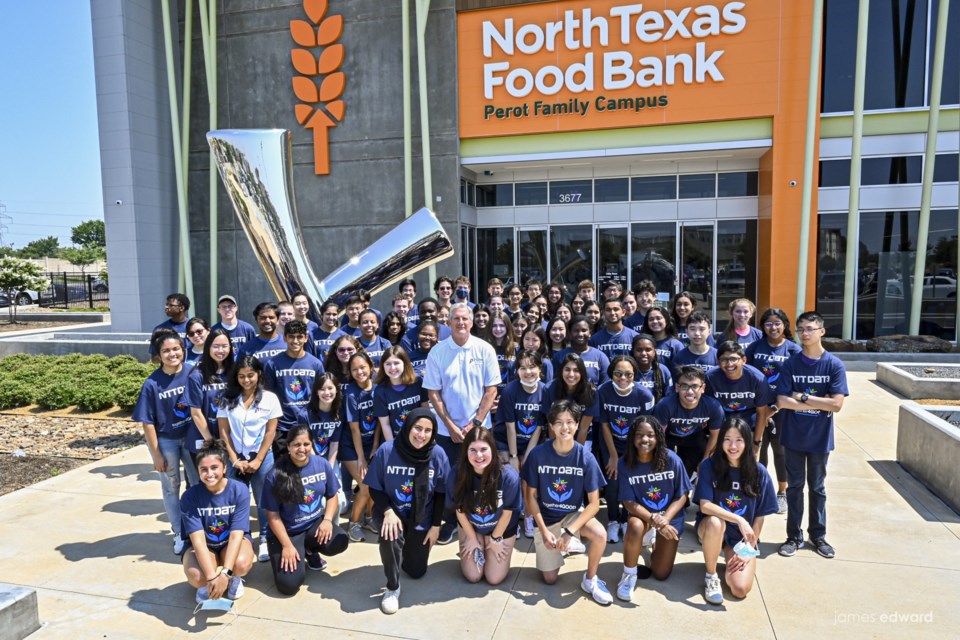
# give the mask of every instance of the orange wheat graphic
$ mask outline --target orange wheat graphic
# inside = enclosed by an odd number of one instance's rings
[[[345,102],[340,98],[344,90],[346,78],[342,71],[337,71],[343,63],[345,53],[343,44],[334,44],[342,34],[344,21],[341,15],[331,15],[324,18],[327,8],[327,0],[304,0],[303,7],[309,20],[292,20],[289,25],[293,41],[302,48],[294,48],[291,52],[292,65],[299,75],[292,79],[294,94],[303,103],[295,105],[295,113],[298,123],[313,131],[315,164],[315,175],[328,175],[330,171],[329,144],[328,130],[343,120],[345,112]],[[315,50],[322,48],[319,58],[315,56]],[[316,76],[324,76],[317,87]]]

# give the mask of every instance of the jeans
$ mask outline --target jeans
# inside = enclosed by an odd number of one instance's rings
[[[186,448],[184,438],[168,438],[158,437],[158,449],[166,463],[167,471],[160,474],[163,504],[174,534],[180,537],[181,525],[180,496],[181,480],[180,466],[181,462],[188,481],[191,485],[200,483],[199,475],[192,459],[191,454]]]
[[[272,451],[268,451],[257,472],[252,475],[241,476],[231,464],[227,473],[230,478],[237,479],[249,484],[253,491],[254,499],[256,504],[261,538],[267,535],[268,529],[267,515],[266,511],[262,506],[262,493],[264,484],[267,477],[274,466],[274,460]]]
[[[799,541],[803,541],[802,523],[804,511],[803,489],[806,482],[810,509],[808,524],[808,533],[811,540],[824,537],[826,530],[826,496],[825,489],[826,467],[830,452],[804,452],[785,448],[786,475],[788,484],[787,493],[788,512],[787,517],[787,538]]]

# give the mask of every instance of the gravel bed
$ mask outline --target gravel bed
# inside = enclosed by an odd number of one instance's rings
[[[898,366],[898,368],[912,375],[922,378],[935,378],[960,379],[960,366],[954,367],[948,367],[931,365],[929,366]]]
[[[99,459],[137,445],[144,441],[142,431],[138,423],[122,419],[95,419],[57,416],[2,413],[0,417],[0,456],[9,455],[18,450],[29,456],[52,456],[90,460]]]

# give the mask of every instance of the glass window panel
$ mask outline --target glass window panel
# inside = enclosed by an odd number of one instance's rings
[[[631,225],[631,240],[632,246],[631,263],[631,287],[637,287],[642,280],[650,280],[655,284],[658,292],[672,295],[674,290],[676,255],[676,222],[636,224]]]
[[[547,182],[531,182],[527,183],[515,183],[515,202],[516,206],[534,205],[543,205],[547,204]]]
[[[839,338],[842,334],[842,325],[847,234],[847,214],[825,214],[818,216],[816,300],[816,309],[823,317],[828,336]]]
[[[948,22],[943,71],[941,101],[941,105],[956,105],[960,100],[960,12],[955,1],[951,5],[948,17]],[[933,41],[936,30],[939,0],[932,0],[930,11],[931,17],[929,55],[928,64],[932,74],[933,63],[934,45]]]
[[[671,175],[669,176],[660,176],[636,177],[631,179],[631,200],[636,201],[673,200],[677,198],[677,175]]]
[[[460,203],[466,203],[466,180],[461,178],[460,183]]]
[[[754,171],[748,171],[746,172],[737,172],[719,173],[717,177],[718,184],[717,189],[717,197],[737,197],[758,196],[758,172]]]
[[[508,228],[497,228],[477,229],[477,273],[475,293],[486,292],[486,282],[493,277],[500,278],[505,284],[513,282],[514,250],[514,232],[512,227]]]
[[[918,184],[922,182],[922,156],[906,156],[899,157],[863,158],[861,166],[861,185],[871,185]]]
[[[711,316],[714,322],[713,313],[714,225],[685,225],[681,226],[680,247],[681,280],[679,290],[691,293],[697,303],[697,309]]]
[[[757,220],[719,220],[717,224],[717,316],[715,326],[715,331],[723,331],[727,326],[729,319],[727,310],[730,302],[735,299],[743,297],[755,301],[757,280],[756,264],[757,248]]]
[[[624,290],[628,287],[627,272],[628,246],[628,235],[626,226],[619,228],[597,228],[597,248],[598,252],[597,269],[597,284],[600,292],[607,283],[613,281],[618,282]]]
[[[957,182],[960,177],[958,165],[960,158],[957,154],[938,154],[935,161],[933,182]],[[960,13],[959,9],[957,13]]]
[[[480,184],[476,185],[476,195],[477,207],[513,206],[513,183],[505,184]]]
[[[624,202],[629,201],[629,179],[625,177],[621,178],[596,179],[594,182],[594,202]]]
[[[524,283],[532,279],[536,279],[542,282],[546,282],[548,273],[547,252],[547,229],[537,230],[526,230],[520,229],[518,235],[520,282]]]
[[[824,160],[819,162],[819,187],[832,187],[849,186],[850,172],[850,159],[841,159],[837,160]]]
[[[687,174],[679,176],[679,199],[704,198],[712,198],[716,197],[716,174],[711,173],[709,174]]]
[[[475,205],[475,184],[469,181],[467,183],[467,203],[470,207]]]
[[[550,254],[551,269],[550,276],[551,281],[565,285],[567,293],[576,293],[578,283],[585,279],[593,279],[592,268],[592,234],[593,230],[591,225],[578,225],[574,226],[551,226],[550,231]]]
[[[592,180],[586,180],[552,181],[549,184],[550,198],[550,204],[567,204],[588,203],[592,202]]]

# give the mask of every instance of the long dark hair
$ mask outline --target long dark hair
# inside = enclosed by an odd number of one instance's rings
[[[656,442],[656,446],[653,452],[652,467],[652,472],[662,472],[666,470],[668,459],[668,447],[666,441],[666,437],[663,427],[657,418],[651,415],[640,415],[635,418],[631,424],[628,434],[625,455],[625,465],[631,468],[636,466],[640,461],[635,442],[636,434],[641,426],[645,424],[650,426],[654,431]]]
[[[399,345],[406,331],[407,321],[398,313],[391,311],[384,316],[380,332],[380,335],[387,340],[393,345]],[[389,336],[389,326],[392,321],[399,321],[402,329],[396,338]]]
[[[523,338],[529,333],[534,334],[540,342],[540,347],[535,350],[541,357],[542,360],[547,360],[550,356],[550,341],[548,337],[541,326],[529,326],[523,333],[518,348],[522,350],[527,350],[523,345]]]
[[[664,332],[667,338],[676,338],[677,334],[676,325],[670,313],[668,313],[660,307],[653,307],[648,310],[644,323],[641,329],[641,333],[645,333],[654,336],[653,330],[649,328],[649,315],[655,311],[658,312],[664,317],[665,323]]]
[[[319,393],[321,389],[327,381],[331,382],[334,386],[336,390],[336,394],[331,404],[330,415],[336,420],[339,416],[343,401],[343,396],[341,384],[334,373],[328,371],[317,376],[315,380],[308,405],[310,409],[319,412]]]
[[[242,396],[243,391],[238,381],[238,374],[242,369],[247,368],[251,369],[256,372],[258,376],[258,380],[254,398],[254,405],[258,405],[262,398],[265,382],[263,374],[263,367],[259,360],[251,355],[243,355],[237,360],[230,375],[227,379],[227,387],[222,397],[222,405],[227,409],[231,409],[237,406]]]
[[[324,367],[325,371],[332,372],[336,375],[340,383],[345,383],[350,382],[349,362],[345,364],[340,362],[337,355],[337,349],[342,342],[347,342],[353,345],[357,351],[364,351],[363,347],[360,343],[354,336],[345,334],[340,336],[334,340],[329,349],[326,357],[324,361]]]
[[[778,318],[784,325],[783,335],[786,340],[793,340],[793,336],[791,330],[791,325],[789,317],[781,308],[768,308],[761,314],[759,322],[759,327],[764,333],[765,338],[767,332],[762,330],[764,325],[772,316]]]
[[[568,397],[582,406],[587,407],[591,405],[595,397],[596,390],[593,384],[588,379],[585,365],[583,360],[578,354],[571,352],[566,355],[560,363],[559,372],[555,372],[555,377],[557,380],[558,391],[564,396]],[[568,363],[573,363],[577,368],[580,375],[580,379],[576,386],[568,393],[566,384],[562,375],[563,370]]]
[[[663,374],[656,349],[656,340],[652,335],[645,333],[641,333],[633,338],[631,345],[631,354],[636,362],[636,357],[634,353],[638,347],[639,343],[643,341],[649,341],[653,347],[653,356],[651,360],[651,370],[654,383],[653,394],[655,402],[659,402],[664,396],[667,391]]]
[[[306,435],[312,444],[312,434],[308,425],[298,424],[291,427],[282,443],[282,451],[276,459],[274,467],[274,475],[273,494],[280,504],[302,504],[304,499],[304,486],[301,479],[301,468],[292,461],[287,445],[300,435]]]
[[[201,373],[202,379],[204,383],[211,384],[221,382],[221,376],[223,381],[229,379],[235,365],[233,345],[229,333],[224,329],[219,327],[210,331],[205,341],[202,355],[197,366]],[[228,354],[221,365],[223,369],[222,374],[218,374],[218,365],[214,359],[210,356],[211,345],[216,338],[221,336],[226,337],[228,342],[229,348]]]
[[[696,297],[688,291],[682,291],[672,298],[669,303],[669,314],[675,327],[681,326],[681,322],[679,317],[676,312],[676,307],[677,301],[681,298],[687,298],[692,304],[691,313],[697,311],[698,307],[698,303]]]
[[[712,461],[716,488],[723,490],[730,490],[732,486],[731,467],[722,445],[725,435],[730,430],[738,431],[744,442],[744,449],[739,460],[740,488],[747,496],[752,498],[758,496],[760,491],[760,481],[757,463],[751,445],[753,438],[752,430],[747,422],[742,418],[735,416],[729,416],[722,424],[719,435],[718,443],[711,457]]]
[[[475,428],[466,433],[460,447],[459,462],[454,491],[454,502],[457,510],[466,514],[472,512],[479,507],[489,509],[491,513],[496,511],[498,504],[498,492],[500,488],[502,476],[502,464],[497,453],[496,442],[491,430],[480,428]],[[480,485],[479,490],[473,491],[475,472],[469,461],[468,450],[470,445],[480,440],[490,446],[491,460],[480,477]]]

